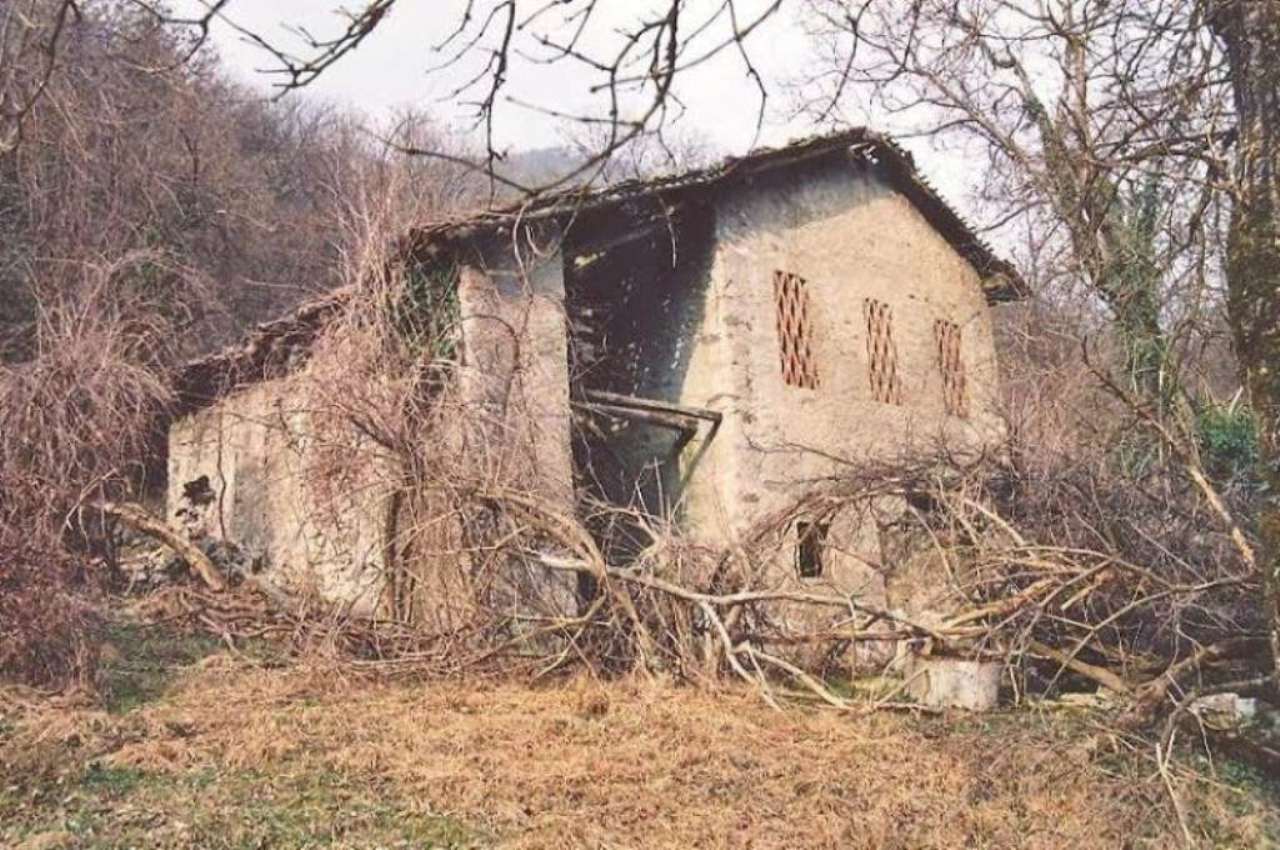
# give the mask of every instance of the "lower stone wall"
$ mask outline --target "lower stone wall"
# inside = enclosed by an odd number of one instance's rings
[[[354,612],[371,613],[377,608],[382,590],[382,529],[389,501],[376,473],[376,463],[358,464],[335,462],[332,445],[316,437],[312,412],[308,408],[304,374],[256,384],[170,425],[167,508],[170,520],[188,529],[194,538],[224,540],[239,546],[276,584],[350,605]]]

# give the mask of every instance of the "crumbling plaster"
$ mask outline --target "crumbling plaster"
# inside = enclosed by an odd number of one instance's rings
[[[269,570],[272,582],[349,603],[353,611],[371,613],[376,607],[382,587],[382,552],[381,525],[386,498],[373,465],[340,482],[325,478],[331,473],[318,454],[312,413],[307,406],[309,374],[303,372],[249,386],[173,423],[169,431],[168,508],[172,520],[184,525],[195,540],[226,540],[246,551],[251,559]],[[196,481],[207,486],[207,497],[191,499]]]
[[[847,462],[884,459],[941,441],[954,448],[982,446],[1000,434],[1001,425],[993,410],[998,381],[990,314],[977,273],[918,213],[868,166],[829,160],[765,176],[719,194],[716,206],[716,249],[704,314],[679,401],[722,411],[724,418],[719,434],[700,460],[701,468],[686,495],[685,522],[698,536],[723,545],[742,541],[765,519],[787,509],[805,490],[841,471]],[[785,384],[781,373],[773,280],[775,270],[797,274],[808,283],[819,386],[809,390]],[[828,537],[831,564],[823,583],[882,602],[885,593],[877,537],[862,519],[835,519]],[[869,297],[891,304],[903,403],[896,406],[874,400],[868,378],[867,331],[863,303]],[[971,415],[966,420],[946,415],[934,333],[937,318],[960,325]],[[792,547],[781,548],[775,576],[780,583],[795,582]]]
[[[391,474],[381,474],[376,452],[368,452],[369,463],[347,465],[344,481],[332,482],[318,442],[308,384],[314,380],[305,366],[285,377],[247,385],[172,423],[169,433],[168,511],[198,538],[224,539],[252,552],[277,583],[350,604],[356,612],[372,613],[382,601]],[[567,353],[561,256],[554,235],[539,231],[522,244],[546,246],[518,257],[497,242],[461,259],[457,275],[460,319],[459,397],[466,421],[456,421],[456,431],[439,439],[463,441],[463,453],[475,467],[463,473],[494,488],[537,493],[546,508],[571,512],[573,496]],[[189,484],[205,478],[213,498],[196,505],[188,498]],[[567,613],[575,607],[570,581],[558,577],[553,583]]]
[[[643,291],[629,309],[653,311],[632,321],[637,333],[651,333],[634,386],[611,388],[723,414],[711,440],[706,429],[658,479],[668,508],[695,537],[718,546],[739,543],[762,521],[788,508],[806,489],[840,471],[844,461],[879,459],[942,439],[953,447],[986,445],[1001,433],[993,412],[997,377],[990,313],[977,272],[872,165],[831,155],[722,185],[712,195],[709,229],[695,232],[699,244],[676,246],[681,261],[647,303]],[[516,241],[498,236],[459,261],[458,291],[462,334],[459,388],[475,419],[459,426],[459,439],[474,441],[483,479],[539,493],[556,509],[572,510],[574,491],[564,258],[557,231],[545,227]],[[183,484],[207,473],[219,495],[223,519],[206,531],[262,548],[268,561],[298,582],[313,581],[329,596],[375,602],[384,496],[366,487],[345,516],[319,515],[302,485],[307,441],[305,412],[288,413],[288,401],[298,391],[290,378],[245,388],[174,424],[170,440],[170,506],[181,505]],[[798,580],[794,570],[794,541],[780,540],[774,578],[778,584],[824,584],[883,603],[886,593],[876,531],[860,516],[835,517],[828,535],[829,568],[821,580]],[[773,281],[775,270],[802,276],[809,290],[818,388],[788,386],[781,376]],[[869,387],[863,301],[870,297],[891,305],[903,404],[876,402]],[[933,328],[938,318],[960,325],[971,415],[964,419],[945,415]],[[634,454],[670,448],[671,435],[649,432],[626,449]]]
[[[500,239],[459,268],[458,294],[463,338],[458,372],[463,410],[471,422],[465,426],[472,440],[470,456],[485,466],[481,476],[496,486],[536,491],[559,511],[572,511],[573,489],[567,336],[563,260],[559,247],[559,232],[546,229],[529,233],[519,243],[519,254]]]

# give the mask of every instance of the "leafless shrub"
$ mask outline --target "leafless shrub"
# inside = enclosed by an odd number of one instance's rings
[[[75,671],[90,633],[81,631],[88,621],[82,607],[66,594],[72,579],[84,579],[86,563],[112,554],[103,548],[111,538],[103,517],[92,510],[93,502],[133,488],[143,475],[138,459],[145,457],[153,438],[157,414],[171,396],[165,373],[175,346],[174,329],[189,298],[198,298],[199,282],[154,254],[135,254],[116,262],[78,267],[78,288],[37,306],[39,319],[32,358],[21,364],[0,366],[0,570],[3,575],[5,606],[15,606],[3,662],[4,670],[46,680]]]
[[[918,652],[1004,660],[1014,667],[1018,694],[1039,694],[1069,687],[1105,685],[1141,712],[1151,712],[1195,681],[1223,680],[1251,667],[1261,642],[1253,573],[1197,483],[1178,464],[1136,462],[1130,450],[1142,425],[1114,398],[1105,417],[1026,396],[1006,443],[978,454],[939,448],[873,464],[852,462],[730,550],[701,545],[665,520],[611,504],[562,505],[523,483],[507,457],[508,419],[470,404],[458,393],[456,305],[450,299],[453,270],[403,262],[385,238],[350,256],[364,288],[321,342],[307,368],[307,411],[315,420],[315,448],[309,468],[313,489],[338,511],[353,492],[375,493],[385,506],[387,589],[379,622],[345,626],[364,667],[397,672],[457,673],[496,668],[540,673],[583,663],[602,673],[641,670],[708,682],[725,673],[750,681],[770,699],[790,690],[850,708],[822,679],[889,661],[895,643]],[[773,570],[797,518],[852,514],[884,543],[880,570],[891,588],[914,571],[924,574],[923,593],[890,593],[889,605],[793,584]],[[1055,366],[1059,389],[1096,402],[1106,397],[1078,353]],[[624,560],[598,531],[625,526],[632,538]]]
[[[250,324],[273,316],[309,292],[333,285],[340,241],[337,217],[360,192],[378,197],[398,173],[386,146],[371,141],[354,117],[301,102],[267,104],[222,77],[216,58],[181,32],[168,30],[136,4],[25,0],[0,8],[0,285],[0,528],[4,529],[6,596],[30,604],[31,595],[81,586],[91,564],[112,562],[113,522],[84,507],[99,499],[135,499],[159,434],[161,413],[172,399],[171,370],[181,358],[216,347]],[[413,166],[416,185],[400,178],[397,196],[457,197],[464,188],[435,163]],[[422,147],[438,144],[420,115],[401,134]],[[65,605],[51,602],[39,615],[53,619]],[[12,647],[29,643],[15,624]]]
[[[410,178],[343,133],[323,157],[333,198],[349,213],[355,236],[342,254],[327,240],[298,235],[287,255],[338,256],[355,295],[310,356],[305,404],[293,414],[307,418],[306,483],[318,518],[339,525],[354,505],[380,504],[388,589],[374,629],[331,612],[319,620],[346,630],[352,650],[381,663],[455,671],[495,662],[542,670],[583,662],[603,670],[664,670],[699,679],[726,670],[771,691],[777,673],[836,705],[844,701],[816,680],[851,646],[901,640],[942,651],[1015,658],[1041,656],[1074,675],[1101,676],[1127,690],[1253,624],[1238,598],[1249,579],[1236,569],[1238,554],[1177,464],[1125,461],[1126,436],[1144,427],[1090,380],[1088,363],[1066,357],[1050,383],[1019,373],[1022,409],[1011,429],[1012,445],[979,463],[943,452],[873,466],[853,465],[729,553],[698,546],[665,521],[615,506],[550,504],[522,480],[510,425],[529,411],[477,409],[458,392],[453,270],[444,264],[402,257],[392,234],[466,196],[466,182],[437,162],[416,164]],[[115,68],[128,92],[94,115],[68,85],[61,113],[31,116],[24,130],[65,145],[81,137],[108,140],[73,157],[48,159],[26,147],[12,166],[27,194],[31,239],[82,269],[86,243],[113,257],[149,228],[220,271],[246,277],[262,271],[215,247],[225,241],[251,254],[266,241],[311,231],[277,224],[280,207],[237,167],[247,149],[304,150],[325,133],[325,117],[301,112],[281,126],[252,104],[239,111],[234,145],[206,122],[201,94],[230,92],[198,62],[185,70],[199,85]],[[4,375],[10,441],[4,457],[14,524],[37,515],[57,538],[84,534],[67,523],[87,495],[124,484],[126,459],[141,446],[149,406],[166,398],[165,382],[149,365],[165,360],[167,306],[131,313],[60,283],[29,288],[42,317],[30,334],[41,357]],[[913,559],[931,559],[939,589],[926,617],[880,608],[846,596],[796,591],[767,578],[786,530],[798,515],[852,510],[899,547],[880,567],[888,574]],[[122,161],[127,190],[105,207],[56,203],[61,194],[103,197],[97,164]],[[591,141],[584,176],[626,140],[643,141],[653,113]],[[399,149],[419,150],[437,143],[408,115],[388,138]],[[147,16],[122,24],[163,59],[182,47],[148,27]],[[625,562],[591,529],[625,526],[638,535]],[[306,194],[309,174],[266,157],[287,195]],[[6,265],[33,281],[55,280],[46,261],[19,255]],[[166,129],[136,150],[126,143],[139,117]],[[365,29],[318,46],[322,57],[341,54]],[[654,31],[655,47],[673,39],[678,9]],[[1056,352],[1071,343],[1039,335],[1030,342]],[[654,152],[639,144],[634,169],[645,171]],[[777,647],[813,646],[803,664]],[[76,82],[88,82],[98,64],[78,64]],[[282,267],[301,278],[316,267],[300,262]],[[674,73],[673,68],[638,79],[641,88]],[[411,206],[429,185],[435,206]],[[795,606],[820,612],[816,617],[791,617]],[[22,442],[32,433],[45,436],[33,450]],[[1101,425],[1086,420],[1105,402]],[[289,66],[309,79],[316,68]],[[746,33],[734,22],[732,43]]]
[[[66,574],[73,568],[57,549],[50,549],[7,521],[0,521],[0,618],[5,626],[0,631],[0,676],[17,679],[39,685],[91,684],[97,658],[96,630],[97,618],[80,597],[66,591],[71,584]]]

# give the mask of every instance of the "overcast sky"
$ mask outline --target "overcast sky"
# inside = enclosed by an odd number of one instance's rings
[[[407,105],[422,107],[457,131],[465,131],[473,118],[473,108],[448,96],[476,65],[428,73],[443,57],[432,49],[459,20],[467,0],[400,0],[389,17],[359,49],[341,60],[307,89],[309,95],[356,107],[375,120]],[[678,78],[676,92],[688,109],[677,125],[682,131],[708,139],[720,153],[743,153],[754,144],[779,144],[817,129],[794,115],[794,99],[787,84],[806,70],[803,63],[813,55],[797,13],[787,6],[770,18],[749,38],[750,55],[769,87],[769,107],[759,140],[755,136],[759,97],[736,50],[729,49]],[[288,26],[301,26],[318,35],[339,33],[346,25],[334,12],[340,0],[232,0],[227,15],[239,25],[285,47],[301,48]],[[511,73],[510,97],[563,111],[586,111],[601,115],[601,101],[589,91],[596,80],[579,64],[561,61],[545,65],[524,62]],[[495,125],[497,146],[513,150],[532,149],[565,144],[566,124],[537,111],[511,103],[501,105]],[[272,66],[273,59],[223,24],[213,29],[213,42],[233,73],[264,93],[270,91],[272,77],[259,71]],[[918,142],[906,142],[924,171],[959,208],[967,208],[961,163]],[[603,14],[585,42],[588,51],[609,53],[617,29],[634,23],[643,8],[660,0],[601,0]],[[739,0],[740,15],[747,20],[770,0]],[[199,8],[201,0],[179,0],[175,5],[181,12]],[[863,122],[867,117],[851,114],[850,119]],[[347,5],[358,6],[358,0],[345,0]]]

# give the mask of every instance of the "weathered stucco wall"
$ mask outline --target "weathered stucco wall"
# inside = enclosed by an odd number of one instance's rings
[[[536,234],[546,244],[545,252],[515,260],[510,244],[493,246],[460,269],[459,285],[462,343],[458,373],[466,423],[460,423],[472,457],[483,466],[482,474],[496,485],[534,491],[561,510],[572,510],[573,488],[567,337],[564,297],[563,260],[557,245],[558,233]]]
[[[903,197],[861,164],[829,161],[763,177],[720,196],[716,212],[716,255],[704,308],[705,324],[690,342],[694,347],[679,401],[722,411],[724,422],[687,494],[686,521],[703,538],[722,543],[742,540],[760,521],[788,508],[805,489],[842,470],[842,460],[883,459],[942,440],[953,447],[981,445],[1000,433],[1000,422],[991,412],[998,386],[990,316],[978,275]],[[876,537],[862,520],[833,518],[828,532],[825,576],[819,581],[880,600],[884,592]],[[811,360],[817,387],[790,386],[782,376],[774,272],[800,276],[808,289]],[[868,332],[865,300],[871,298],[890,306],[901,404],[876,401],[869,378]],[[947,416],[935,330],[937,319],[959,325],[969,416]],[[778,581],[795,579],[794,545],[779,547]]]
[[[461,405],[456,422],[477,487],[533,497],[550,512],[571,516],[574,508],[574,492],[566,317],[564,307],[564,262],[559,249],[559,232],[522,230],[516,245],[521,256],[515,257],[510,241],[498,240],[460,269],[459,285],[462,337],[458,373]],[[573,614],[577,607],[576,578],[569,574],[526,569],[504,562],[490,565],[508,607],[515,610],[535,599],[542,601],[541,613]],[[485,552],[467,553],[468,570],[485,561]]]
[[[708,427],[673,460],[674,433],[638,425],[614,443],[623,468],[656,470],[638,489],[649,508],[674,514],[696,537],[716,546],[741,542],[767,519],[788,510],[806,490],[855,463],[943,441],[953,448],[986,445],[1001,433],[993,412],[997,377],[990,313],[977,273],[871,165],[829,156],[721,187],[695,225],[672,229],[669,246],[651,249],[654,269],[602,266],[595,284],[607,300],[612,283],[631,279],[621,317],[609,320],[619,355],[637,362],[608,380],[579,376],[585,385],[720,412],[724,419],[711,440]],[[320,511],[306,476],[310,463],[308,415],[291,380],[261,383],[175,424],[171,432],[170,511],[183,505],[183,485],[207,474],[222,509],[207,531],[261,549],[265,561],[296,584],[311,584],[332,597],[377,602],[386,495],[351,481],[342,502],[329,497]],[[546,246],[519,259],[499,239],[460,262],[458,291],[462,333],[458,387],[465,406],[455,433],[491,483],[540,494],[549,506],[571,511],[575,493],[564,261],[556,233],[539,233],[520,242]],[[883,604],[886,594],[878,535],[863,515],[820,517],[826,525],[822,577],[797,577],[795,525],[778,529],[775,583],[825,585]],[[808,328],[805,380],[787,383],[781,361],[775,273],[804,280]],[[896,404],[878,400],[869,377],[867,299],[888,308],[898,384]],[[959,328],[967,416],[949,414],[935,326],[941,320]]]
[[[367,614],[384,601],[384,561],[390,536],[391,481],[377,450],[361,455],[356,429],[344,428],[338,440],[328,440],[317,426],[326,403],[315,396],[316,380],[305,367],[288,377],[254,384],[171,424],[169,438],[168,512],[196,535],[228,540],[247,550],[279,584],[349,604]],[[509,253],[497,249],[472,256],[459,268],[458,291],[461,333],[457,369],[459,410],[452,423],[457,430],[434,439],[456,440],[469,468],[457,470],[474,483],[536,494],[551,509],[571,511],[573,494],[568,376],[561,256],[555,251],[518,262]],[[575,606],[568,580],[558,576],[538,593],[555,593],[567,612]],[[455,568],[466,570],[466,552],[435,553],[439,562],[452,556]],[[191,499],[202,477],[211,495]],[[439,618],[446,609],[419,606],[424,615]],[[435,585],[444,586],[449,576],[438,576]],[[334,450],[344,453],[336,464]]]
[[[370,613],[377,605],[382,587],[382,526],[386,502],[373,461],[361,471],[344,464],[342,477],[336,478],[316,437],[305,372],[256,384],[173,423],[169,432],[168,507],[170,519],[188,528],[196,536],[231,541],[246,551],[276,584],[352,604],[353,610]]]

